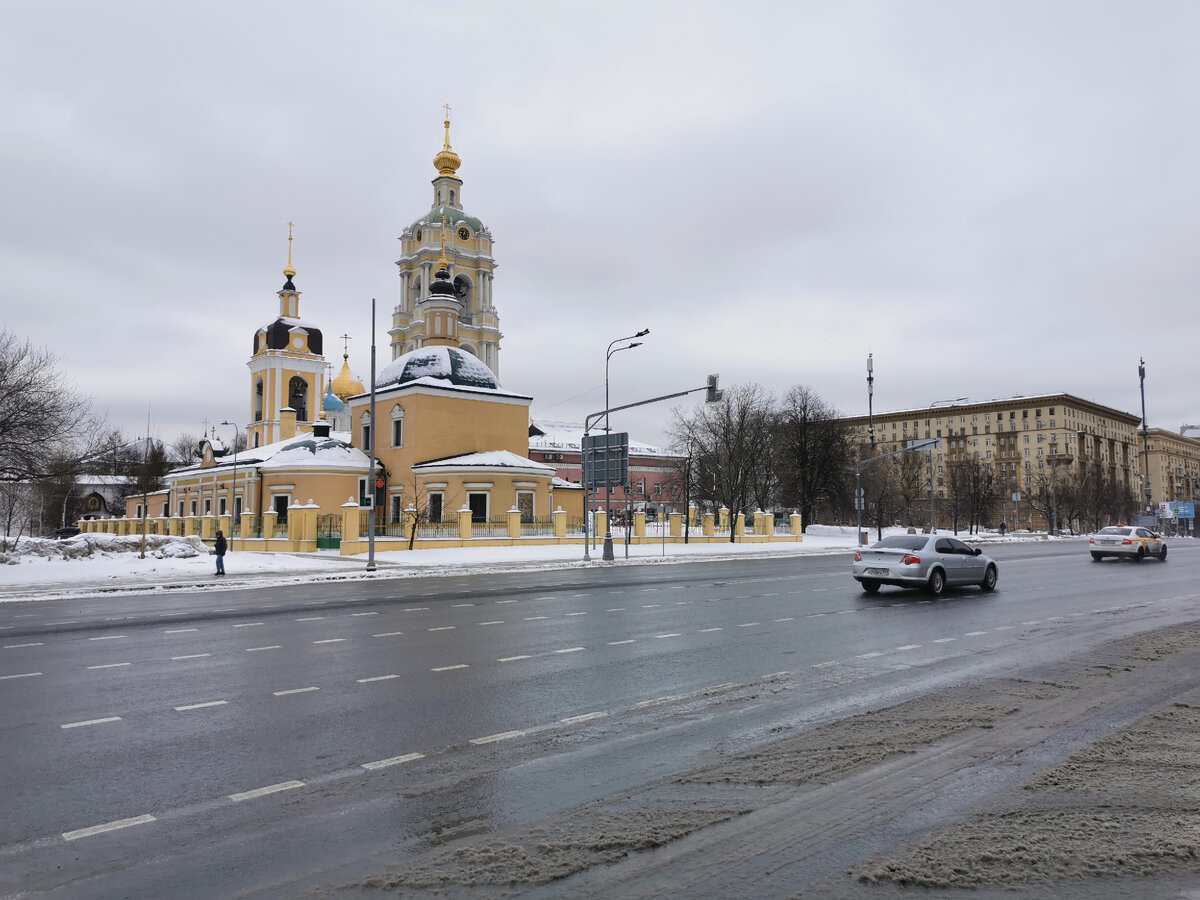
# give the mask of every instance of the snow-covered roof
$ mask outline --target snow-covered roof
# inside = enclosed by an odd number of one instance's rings
[[[198,464],[174,470],[169,474],[171,478],[219,468],[245,467],[256,466],[265,469],[315,468],[354,471],[369,471],[369,459],[363,452],[350,446],[350,435],[346,432],[336,432],[327,437],[316,437],[310,433],[303,433],[289,439],[254,448],[248,448],[235,454],[229,453],[216,459],[216,466],[205,470]]]
[[[427,461],[413,466],[413,471],[435,468],[507,468],[553,474],[555,468],[518,455],[507,450],[495,450],[471,453],[449,458]]]
[[[581,423],[539,419],[531,421],[532,430],[543,432],[539,434],[530,434],[529,445],[531,451],[536,450],[540,452],[556,450],[581,451],[583,428]],[[673,456],[670,452],[656,446],[637,441],[631,438],[629,442],[629,454],[652,456]]]
[[[406,353],[389,363],[376,377],[376,388],[382,388],[427,379],[433,379],[456,386],[499,390],[500,385],[496,376],[483,362],[473,355],[456,347],[444,346],[427,346]]]

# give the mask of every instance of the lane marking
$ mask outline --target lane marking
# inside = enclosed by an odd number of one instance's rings
[[[840,664],[839,661],[833,660],[812,665],[811,668],[817,669],[818,668],[822,668],[834,666]]]
[[[492,621],[478,622],[478,626],[486,626],[504,624],[503,620],[494,620]]]
[[[253,652],[276,649],[281,649],[281,645],[272,645],[268,646],[256,647],[246,649],[246,652]]]
[[[124,662],[118,663],[100,665],[88,666],[87,669],[92,670],[104,669],[118,667],[130,666],[131,662]]]
[[[393,632],[373,634],[372,636],[377,638],[393,636],[399,636],[405,633],[397,631]]]
[[[389,674],[387,675],[376,676],[357,679],[357,683],[368,683],[399,678],[398,674]]]
[[[556,654],[563,654],[577,652],[587,649],[583,647],[573,647],[571,648],[560,649],[552,651]]]
[[[783,622],[794,621],[795,617],[783,617],[785,618],[780,618],[772,620],[774,622],[781,623]]]
[[[174,634],[191,632],[195,632],[199,630],[198,628],[183,628],[181,629],[173,629],[164,631],[165,634]]]
[[[640,607],[646,609],[655,608],[659,608],[662,604],[647,604]]]
[[[977,636],[982,635],[987,633],[986,629],[985,631],[975,631],[966,633],[964,636]]]
[[[171,657],[171,661],[176,661],[209,657],[212,655],[208,653],[201,654],[195,654]]]
[[[44,623],[48,626],[55,626],[72,624],[76,624],[81,620],[66,620],[64,621],[60,621],[50,622]]]
[[[735,626],[740,628],[751,627],[760,625],[762,623],[756,622],[749,623],[745,623]]]
[[[904,651],[916,649],[920,648],[923,645],[917,644],[911,644],[909,645],[904,645],[895,649],[898,651]]]
[[[314,686],[297,689],[292,689],[273,692],[273,695],[278,697],[307,692],[318,691],[319,687]]]
[[[501,658],[496,661],[500,662],[505,662],[522,660],[532,658],[528,655],[516,655],[518,656],[513,656]]]
[[[946,643],[954,641],[958,639],[950,637],[952,638],[946,638],[936,639],[931,642],[936,643],[934,644],[941,643]]]
[[[470,739],[469,743],[479,745],[506,740],[517,737],[524,736],[525,732],[521,731],[508,731],[480,738]]]
[[[266,624],[262,622],[255,622],[253,623],[243,623],[235,624],[234,627],[237,628],[254,627]]]
[[[193,710],[220,706],[227,705],[228,701],[222,700],[218,700],[188,705],[173,707],[177,711],[189,711]]]
[[[664,634],[653,635],[656,639],[660,639],[671,638],[681,636],[681,633],[668,633]]]
[[[430,632],[435,632],[449,630],[454,630],[457,626],[440,626],[438,627],[431,627],[426,630]]]
[[[628,644],[636,643],[636,640],[630,639],[622,640],[608,642],[608,646],[614,646]]]
[[[239,802],[260,797],[279,792],[298,788],[306,786],[303,781],[293,780],[272,785],[244,792],[228,795],[229,799],[235,802]]]
[[[415,608],[406,608],[401,611],[407,613],[409,612],[420,611],[427,611],[430,609],[427,607],[419,607]]]
[[[323,620],[327,617],[323,616],[313,616],[311,617],[303,617],[293,620],[297,622],[316,621]]]
[[[424,758],[424,754],[416,752],[390,758],[362,764],[362,768],[370,770],[376,770]]]
[[[611,608],[606,610],[606,612],[626,611],[625,608]]]
[[[469,664],[456,664],[452,665],[432,668],[431,671],[437,672],[441,672],[462,669],[468,668]]]
[[[34,677],[44,674],[40,672],[34,672],[30,673],[15,674],[0,676],[0,680],[7,680]]]
[[[524,617],[524,621],[528,621],[543,620],[549,618],[546,616],[534,616],[532,617]]]
[[[157,821],[154,816],[146,814],[139,816],[115,821],[99,825],[63,833],[62,836],[65,840],[69,841]]]
[[[560,722],[564,724],[575,724],[590,721],[608,716],[608,712],[599,711],[560,719]]]
[[[338,638],[334,639],[324,639],[311,641],[314,645],[335,643],[338,642],[343,642],[347,640],[346,638]]]
[[[476,604],[472,603],[458,603],[456,604],[452,604],[452,608],[457,608],[472,607]]]
[[[570,617],[579,616],[584,616],[588,614],[585,610],[580,612],[567,613],[566,616]]]
[[[126,637],[126,635],[113,635],[109,636],[103,636],[93,637],[86,639],[89,641],[98,641],[105,640],[120,639]]]
[[[762,679],[769,679],[789,676],[792,672],[785,670],[778,672],[772,673],[765,675],[759,677]],[[726,685],[720,685],[712,689],[738,687],[737,683],[730,683]]]
[[[862,659],[869,659],[878,657],[883,655],[882,652],[871,652],[859,655],[855,658]]]
[[[115,716],[63,724],[59,727],[66,729],[107,723],[121,721],[121,717]]]
[[[648,700],[640,701],[635,704],[636,707],[643,707],[668,702],[680,699],[678,696],[669,695]]]
[[[351,617],[377,616],[380,612],[373,611],[369,612],[359,612],[351,613]]]
[[[705,633],[722,631],[724,629],[721,627],[709,627],[711,628],[700,629],[698,633]]]
[[[1011,630],[1015,628],[1015,626],[998,626],[993,630]]]
[[[498,600],[494,602],[497,604],[509,604],[519,602],[515,599],[507,599],[505,600]]]

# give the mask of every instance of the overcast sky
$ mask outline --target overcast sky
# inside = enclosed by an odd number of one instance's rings
[[[875,410],[912,408],[963,395],[973,401],[1063,391],[1139,415],[1138,357],[1146,357],[1148,424],[1168,428],[1200,421],[1197,375],[1200,5],[1193,2],[600,2],[76,2],[6,0],[0,39],[0,327],[49,348],[115,427],[164,437],[250,416],[247,363],[255,330],[276,316],[291,219],[302,316],[320,326],[337,373],[343,332],[352,335],[351,366],[365,382],[369,373],[370,298],[378,298],[379,367],[390,359],[386,333],[399,293],[397,235],[429,208],[444,103],[449,103],[465,208],[494,235],[503,386],[534,396],[533,416],[579,420],[604,406],[604,353],[610,340],[650,327],[642,347],[612,357],[612,405],[700,386],[715,371],[724,385],[756,382],[777,393],[805,384],[847,416],[867,413],[866,354],[875,354]],[[614,417],[613,426],[659,442],[674,402]]]

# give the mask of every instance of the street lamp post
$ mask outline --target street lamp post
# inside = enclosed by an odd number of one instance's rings
[[[1142,423],[1142,433],[1144,452],[1144,486],[1146,501],[1146,507],[1145,512],[1147,516],[1151,515],[1152,509],[1152,488],[1150,479],[1149,462],[1148,430],[1146,414],[1145,391],[1144,385],[1146,372],[1144,358],[1140,358],[1138,368],[1140,384],[1141,402],[1143,418]]]
[[[230,538],[228,542],[228,551],[232,553],[233,545],[233,534],[235,527],[240,534],[240,515],[236,505],[237,475],[237,456],[240,433],[236,423],[225,420],[220,424],[234,427],[235,434],[232,476],[232,486],[230,496],[230,504],[231,520],[234,524],[231,528]]]
[[[935,445],[931,444],[929,451],[929,472],[930,494],[930,534],[935,533],[935,503],[934,480],[933,451]],[[929,409],[931,410],[935,407],[942,404],[948,404],[952,405],[968,400],[967,396],[958,398],[935,401],[931,403]]]
[[[605,375],[605,409],[606,461],[609,457],[608,437],[611,433],[609,411],[610,407],[609,396],[609,362],[615,353],[641,346],[635,339],[650,334],[649,328],[640,331],[634,335],[617,339],[609,343],[606,356]],[[611,470],[606,467],[605,487],[606,527],[602,558],[607,561],[614,561],[611,521]],[[614,346],[625,341],[635,341],[619,348]]]
[[[873,354],[869,353],[867,359],[867,364],[868,404],[869,436],[872,452],[874,452],[876,444],[875,439],[875,431],[873,423]]]

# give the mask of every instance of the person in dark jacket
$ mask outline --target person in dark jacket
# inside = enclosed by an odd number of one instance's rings
[[[218,530],[215,537],[214,550],[216,557],[216,575],[225,576],[224,561],[224,557],[227,547],[227,543],[222,531]]]

